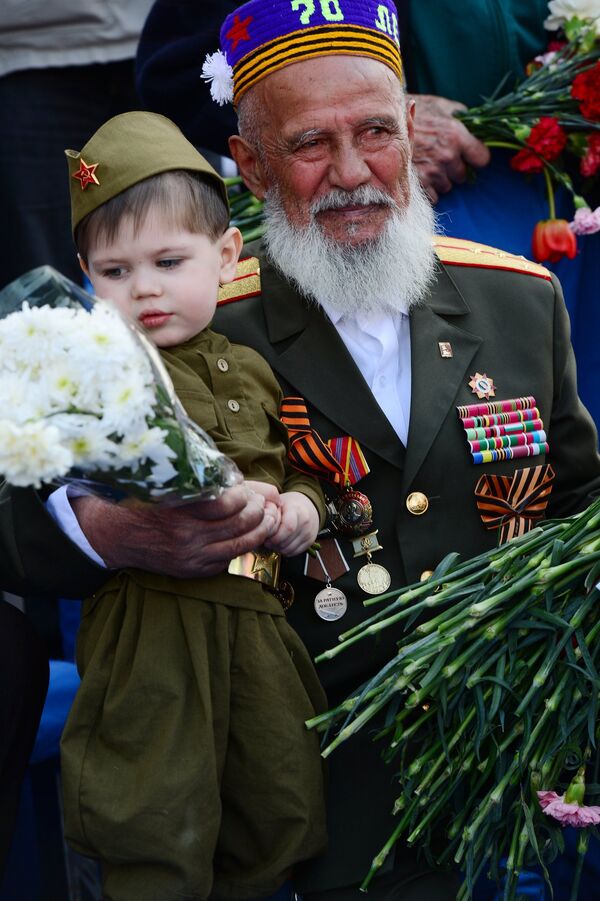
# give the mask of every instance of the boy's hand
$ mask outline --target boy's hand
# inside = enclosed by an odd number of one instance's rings
[[[266,547],[287,556],[292,556],[302,552],[312,545],[316,538],[319,528],[319,514],[313,503],[303,493],[293,491],[280,494],[279,499],[281,514],[281,521],[278,528],[265,543]]]
[[[252,491],[260,495],[265,498],[265,500],[279,506],[281,496],[278,489],[273,485],[259,481],[249,480],[245,480],[244,484]]]

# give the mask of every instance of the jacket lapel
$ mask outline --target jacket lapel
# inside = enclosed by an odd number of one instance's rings
[[[408,489],[424,460],[442,425],[455,401],[460,387],[468,376],[468,370],[482,339],[459,327],[460,317],[470,312],[468,306],[452,280],[446,268],[440,263],[437,282],[433,289],[430,301],[411,312],[411,363],[412,377],[411,408],[408,444],[403,477],[403,488]],[[452,358],[442,358],[439,346],[440,342],[449,342],[452,349]]]
[[[340,428],[339,434],[353,436],[364,446],[395,466],[402,467],[405,453],[404,447],[374,398],[355,363],[331,322],[316,305],[308,305],[288,283],[283,281],[268,263],[263,263],[261,270],[263,305],[272,352],[269,356],[269,363],[327,418]]]

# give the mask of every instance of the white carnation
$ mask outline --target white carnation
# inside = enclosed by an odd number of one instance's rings
[[[557,30],[563,26],[568,20],[576,16],[581,19],[588,19],[595,22],[596,33],[600,34],[600,5],[599,0],[551,0],[548,4],[550,14],[543,24],[547,30]]]
[[[73,457],[69,450],[61,444],[60,433],[57,428],[42,421],[17,425],[7,420],[0,420],[0,472],[10,484],[21,487],[31,486],[38,488],[45,482],[50,482],[59,477],[67,474],[73,464]]]

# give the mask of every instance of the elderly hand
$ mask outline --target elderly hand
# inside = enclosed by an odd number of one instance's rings
[[[462,103],[431,95],[409,95],[415,102],[413,160],[421,182],[432,203],[437,203],[440,194],[449,192],[453,185],[464,182],[467,174],[467,165],[482,167],[488,164],[490,159],[490,151],[483,143],[473,136],[463,124],[452,114],[456,111],[467,109]]]
[[[112,504],[95,497],[80,497],[71,501],[75,514],[84,533],[92,546],[110,568],[134,567],[179,578],[207,577],[223,571],[232,558],[264,544],[279,525],[278,508],[242,484],[227,490],[216,500],[194,502],[175,507],[143,504],[131,507]]]

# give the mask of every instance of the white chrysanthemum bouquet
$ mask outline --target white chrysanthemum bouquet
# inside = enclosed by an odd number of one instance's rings
[[[0,476],[12,485],[37,487],[76,481],[92,492],[119,499],[129,494],[145,500],[179,500],[216,497],[222,488],[235,484],[241,478],[234,463],[218,451],[206,433],[187,417],[156,348],[110,304],[95,299],[47,265],[25,274],[0,292]]]

